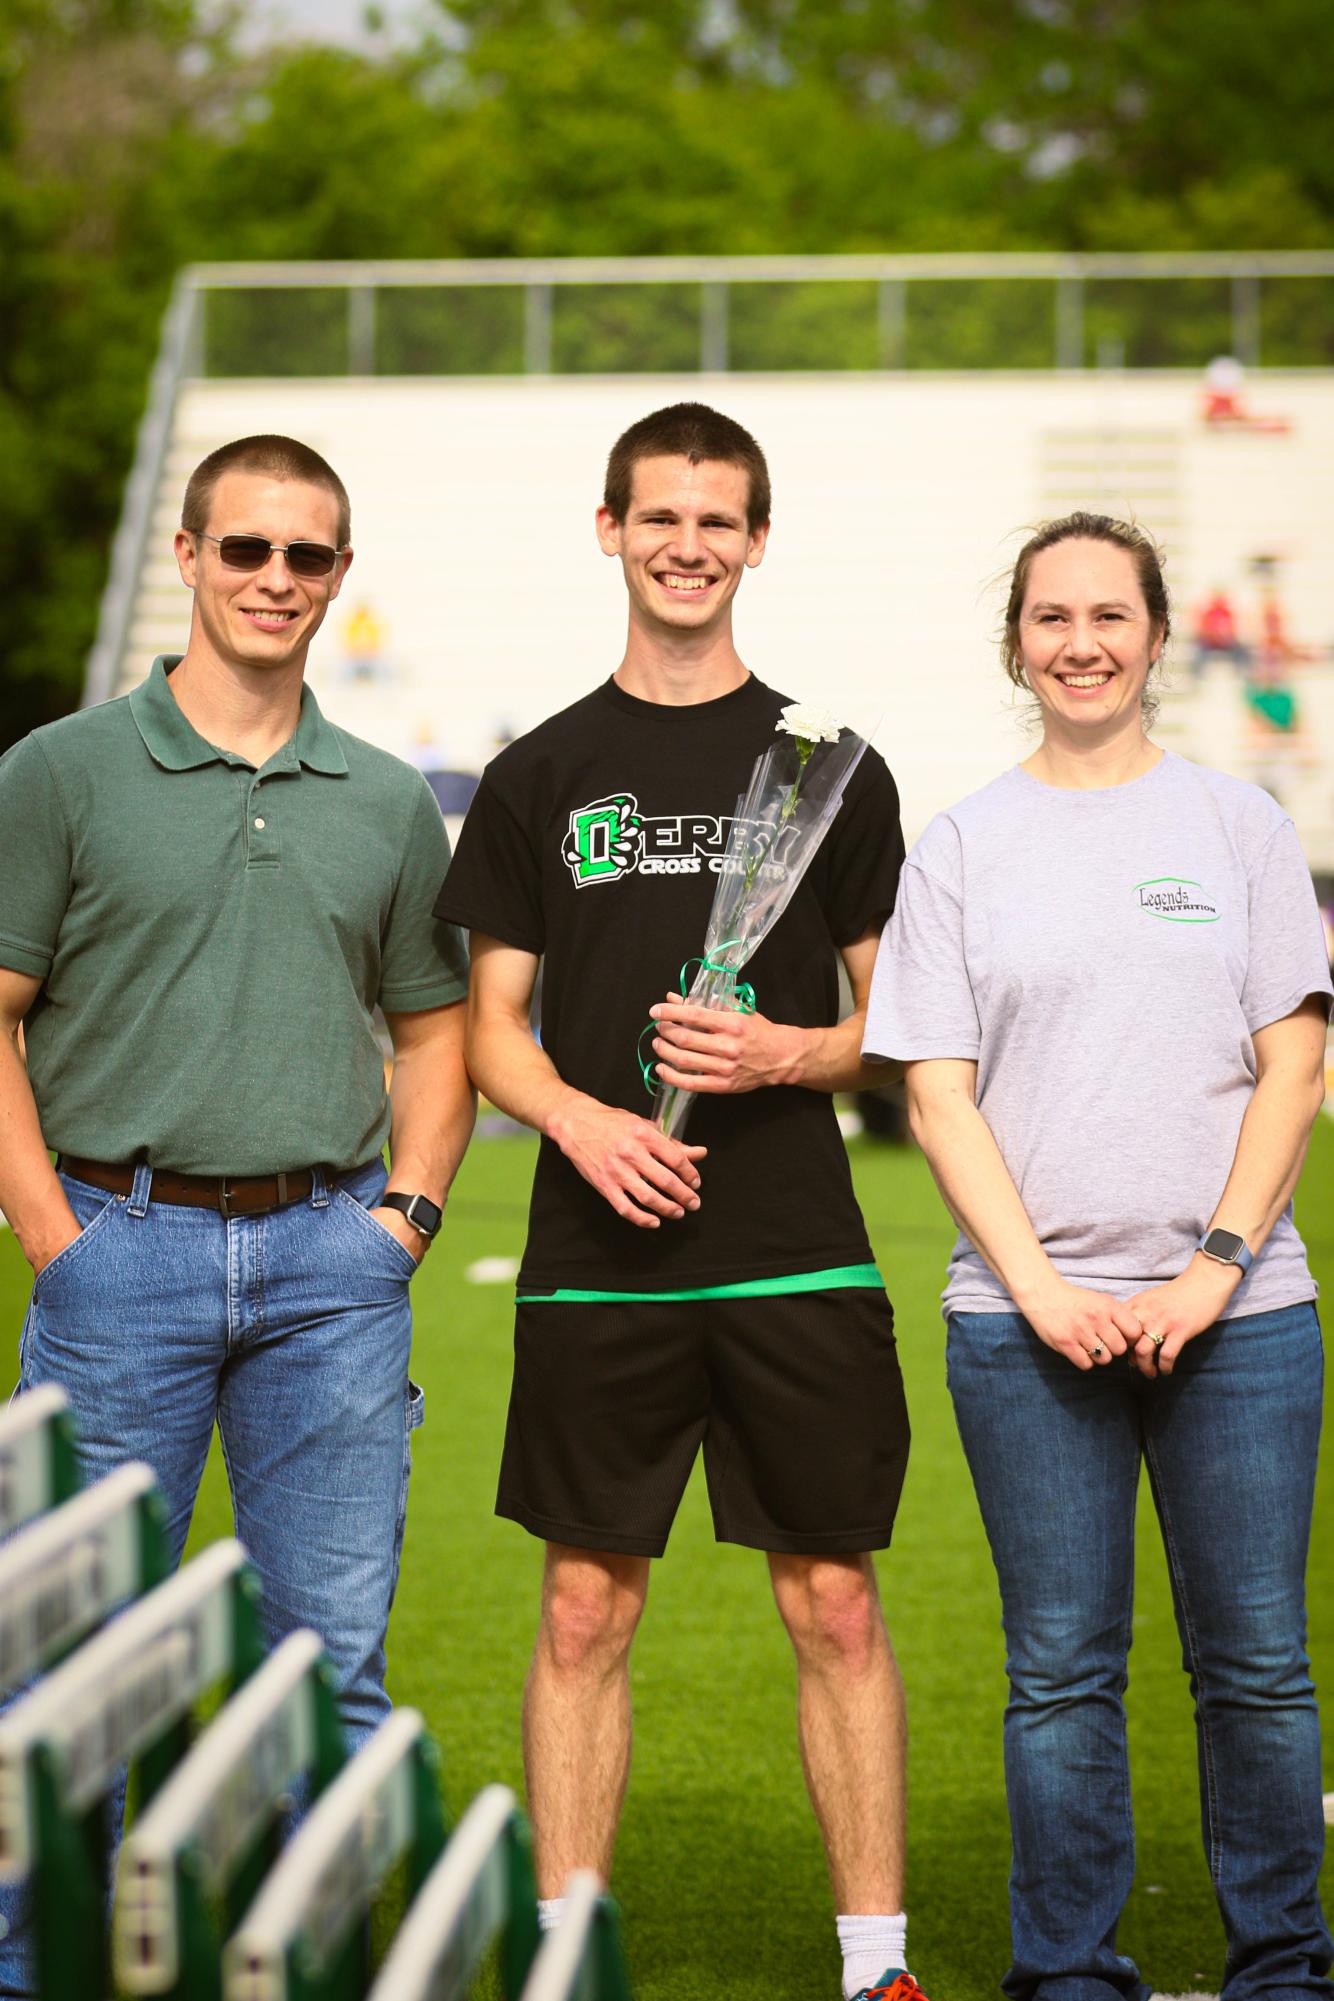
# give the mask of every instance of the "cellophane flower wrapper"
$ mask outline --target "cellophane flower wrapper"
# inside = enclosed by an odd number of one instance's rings
[[[803,761],[801,741],[792,735],[777,737],[756,760],[747,790],[739,799],[726,854],[722,862],[698,970],[685,997],[693,1005],[751,1010],[755,1003],[737,999],[737,977],[783,914],[819,849],[841,805],[846,786],[867,747],[867,740],[844,728],[835,742],[816,742]],[[680,1138],[696,1093],[659,1082],[654,1098],[653,1121],[669,1137]]]

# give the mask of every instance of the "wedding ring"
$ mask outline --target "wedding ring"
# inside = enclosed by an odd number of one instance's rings
[[[1165,1339],[1165,1335],[1146,1330],[1147,1336],[1150,1340],[1156,1349],[1161,1348]]]
[[[1096,1360],[1101,1357],[1104,1352],[1103,1344],[1099,1341],[1096,1341],[1090,1351],[1092,1358]]]

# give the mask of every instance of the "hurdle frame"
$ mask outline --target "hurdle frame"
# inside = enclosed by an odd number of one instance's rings
[[[540,1941],[530,1831],[512,1790],[496,1783],[479,1793],[459,1821],[445,1849],[406,1914],[365,2001],[461,2001],[469,1979],[492,1942],[498,1940],[501,1988],[506,2001],[516,2001],[536,1957]]]
[[[119,1766],[133,1763],[147,1802],[188,1747],[190,1709],[201,1694],[221,1681],[233,1692],[262,1663],[264,1649],[258,1614],[258,1583],[239,1542],[228,1540],[212,1546],[82,1646],[0,1718],[0,1881],[29,1877],[33,1891],[35,1944],[39,1986],[45,2001],[81,2001],[106,1989],[108,1970],[106,1913],[110,1848],[105,1804]]]
[[[439,1754],[416,1709],[396,1709],[335,1778],[278,1859],[223,1952],[225,2001],[362,2001],[369,1970],[368,1914],[390,1871],[406,1858],[409,1896],[414,1899],[445,1845],[446,1827],[438,1780]]]
[[[102,1480],[20,1527],[0,1551],[0,1694],[9,1694],[39,1670],[50,1665],[107,1618],[114,1607],[157,1587],[170,1573],[163,1505],[151,1467],[131,1460]]]
[[[561,1922],[547,1935],[519,2001],[630,2001],[630,1989],[620,1940],[617,1908],[594,1871],[577,1871],[569,1878],[564,1891]]]
[[[74,1424],[66,1392],[56,1383],[39,1385],[17,1396],[0,1411],[0,1538],[8,1535],[18,1527],[75,1495],[81,1485],[76,1456]]]
[[[171,1996],[173,2001],[221,2001],[221,1954],[224,1943],[259,1890],[265,1870],[277,1859],[281,1812],[295,1784],[308,1778],[313,1798],[319,1799],[347,1760],[333,1677],[319,1634],[306,1627],[289,1634],[217,1715],[174,1770],[131,1830],[121,1850],[112,1933],[112,1959],[118,1985],[128,1996]]]

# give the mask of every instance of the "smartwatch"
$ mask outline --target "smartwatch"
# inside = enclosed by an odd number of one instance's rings
[[[394,1191],[385,1193],[380,1199],[378,1206],[396,1209],[404,1214],[415,1229],[429,1241],[435,1237],[441,1226],[443,1213],[441,1208],[423,1194],[408,1195]]]
[[[1221,1263],[1235,1265],[1244,1276],[1253,1262],[1253,1255],[1240,1235],[1223,1229],[1213,1228],[1200,1238],[1197,1248],[1210,1258]]]

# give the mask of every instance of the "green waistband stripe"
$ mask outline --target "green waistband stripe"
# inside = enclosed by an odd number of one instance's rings
[[[562,1288],[551,1292],[517,1295],[516,1304],[667,1303],[771,1297],[856,1288],[885,1289],[882,1275],[874,1262],[793,1274],[752,1279],[729,1284],[679,1291],[657,1292],[606,1291]]]

